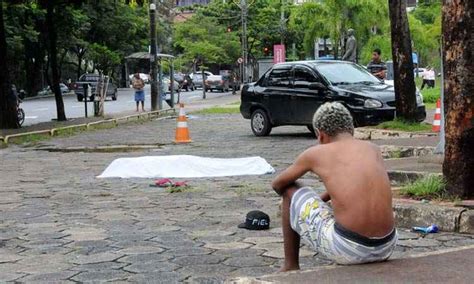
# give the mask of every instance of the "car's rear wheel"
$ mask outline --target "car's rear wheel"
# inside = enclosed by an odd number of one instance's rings
[[[80,103],[81,102],[83,101],[83,96],[81,95],[80,97],[78,94],[77,99]]]
[[[270,120],[266,112],[261,109],[257,109],[252,113],[251,120],[251,124],[252,132],[257,136],[268,136],[270,133],[272,129],[272,124],[271,126]]]
[[[117,100],[117,95],[115,92],[112,96],[112,100],[115,101]]]

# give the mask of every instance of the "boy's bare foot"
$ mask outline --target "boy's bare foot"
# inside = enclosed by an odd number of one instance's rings
[[[299,265],[294,266],[284,265],[283,265],[277,273],[284,272],[286,272],[295,270],[299,270],[300,269]]]

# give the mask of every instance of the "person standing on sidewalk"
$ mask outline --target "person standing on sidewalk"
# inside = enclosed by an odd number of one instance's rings
[[[377,48],[373,50],[372,55],[372,59],[367,66],[367,70],[373,75],[382,80],[386,78],[386,72],[387,68],[385,63],[381,60],[381,49]]]
[[[133,78],[132,81],[132,85],[135,90],[135,94],[136,110],[138,113],[139,109],[139,105],[141,101],[142,111],[145,111],[144,107],[145,95],[144,87],[145,85],[144,81],[141,79],[139,73],[135,73]]]
[[[429,67],[426,72],[426,79],[428,87],[429,88],[434,88],[435,86],[435,72],[433,68],[434,67]]]
[[[432,67],[430,67],[428,66],[426,70],[422,74],[422,84],[420,89],[423,90],[425,86],[426,84],[427,86],[427,88],[434,88],[435,84],[435,72]]]

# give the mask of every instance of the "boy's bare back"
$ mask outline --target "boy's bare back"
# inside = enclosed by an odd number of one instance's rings
[[[312,171],[320,177],[325,185],[332,202],[336,221],[344,227],[355,232],[367,237],[383,237],[392,231],[394,226],[391,189],[389,180],[379,148],[374,144],[354,139],[345,139],[328,144],[315,146],[307,150],[303,155],[308,155],[312,165]]]

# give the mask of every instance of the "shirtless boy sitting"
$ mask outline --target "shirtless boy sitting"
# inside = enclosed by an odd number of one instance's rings
[[[320,145],[312,147],[303,152],[290,167],[283,171],[272,183],[273,189],[283,197],[282,206],[282,220],[284,243],[285,262],[280,271],[299,270],[299,256],[300,238],[328,258],[340,264],[355,264],[388,260],[396,244],[397,236],[393,218],[391,187],[379,148],[375,145],[353,138],[354,127],[351,115],[341,103],[326,103],[319,108],[313,117],[313,126],[318,136]],[[327,190],[320,197],[309,187],[299,187],[295,182],[307,172],[312,172],[319,175]],[[332,201],[332,209],[326,202]]]

